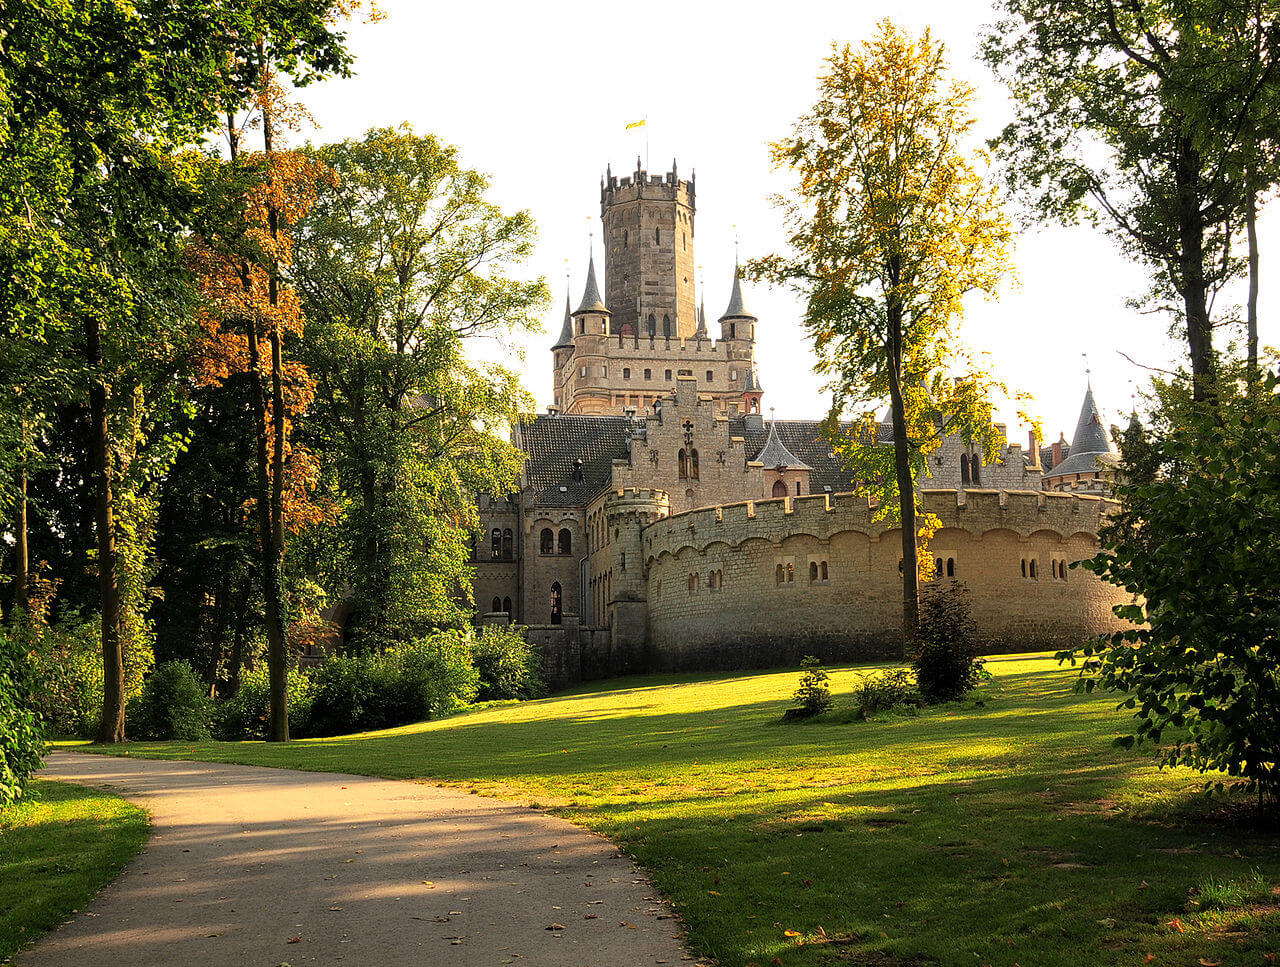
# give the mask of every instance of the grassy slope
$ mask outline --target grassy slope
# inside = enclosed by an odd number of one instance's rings
[[[131,754],[218,760],[460,783],[543,806],[614,839],[651,870],[658,885],[679,904],[695,948],[729,967],[750,964],[915,964],[1012,965],[1270,963],[1264,955],[1280,950],[1278,837],[1199,818],[1198,775],[1156,770],[1148,754],[1116,751],[1108,741],[1123,721],[1110,698],[1074,695],[1071,675],[1042,658],[1001,658],[989,666],[999,679],[987,703],[854,724],[776,724],[796,681],[796,672],[713,678],[687,676],[613,681],[539,702],[503,706],[391,731],[273,746],[258,743],[134,745]],[[1211,885],[1232,909],[1208,911],[1189,902],[1189,890]],[[857,672],[846,668],[832,673],[837,702]]]
[[[25,800],[0,811],[0,958],[7,957],[83,905],[137,853],[146,839],[148,824],[146,812],[117,796],[73,785],[45,780],[32,781]]]

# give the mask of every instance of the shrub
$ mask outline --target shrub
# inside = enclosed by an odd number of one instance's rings
[[[128,702],[126,713],[126,734],[136,739],[197,741],[208,740],[211,735],[212,702],[206,686],[186,661],[170,661],[157,666],[144,682],[140,694]]]
[[[41,721],[33,706],[34,677],[30,651],[20,635],[10,635],[0,628],[0,807],[19,799],[23,794],[27,780],[42,764],[45,748]]]
[[[783,717],[785,721],[801,718],[807,718],[822,713],[831,707],[832,699],[829,686],[829,676],[821,666],[819,659],[813,656],[807,656],[801,660],[801,679],[793,698],[797,705],[786,710]]]
[[[897,708],[918,707],[922,704],[922,698],[913,673],[905,668],[873,675],[862,676],[853,690],[855,715],[864,719],[880,712]]]
[[[254,668],[242,670],[239,679],[239,687],[234,695],[217,703],[214,709],[213,721],[214,737],[227,741],[265,739],[269,712],[269,678],[265,663]],[[289,676],[289,720],[291,736],[302,738],[312,734],[309,721],[313,690],[312,676],[299,670],[292,670]]]
[[[541,657],[524,636],[523,629],[515,627],[490,625],[481,629],[471,642],[471,656],[479,677],[477,700],[524,699],[537,698],[547,694],[542,674]]]
[[[1113,609],[1133,626],[1059,656],[1061,660],[1085,658],[1081,686],[1119,692],[1120,707],[1132,711],[1137,727],[1115,741],[1126,747],[1148,741],[1161,746],[1161,763],[1223,773],[1276,809],[1280,801],[1280,637],[1276,634],[1280,576],[1275,564],[1280,555],[1280,374],[1267,373],[1250,385],[1227,369],[1215,387],[1214,403],[1194,403],[1186,386],[1157,385],[1158,406],[1147,429],[1135,422],[1121,437],[1124,477],[1117,489],[1120,508],[1100,530],[1101,554],[1081,565],[1106,581],[1135,594],[1134,602]]]
[[[962,696],[977,685],[984,663],[978,658],[979,642],[976,625],[972,617],[966,585],[958,583],[927,585],[922,592],[920,602],[920,632],[912,663],[920,695],[929,703],[948,701]]]
[[[96,622],[72,620],[44,628],[33,653],[35,686],[32,701],[48,732],[54,735],[92,738],[100,720],[103,698],[103,668]]]
[[[312,735],[332,735],[386,728],[420,721],[445,714],[475,698],[479,678],[472,662],[469,632],[443,631],[387,651],[353,656],[334,655],[315,671],[309,730]]]

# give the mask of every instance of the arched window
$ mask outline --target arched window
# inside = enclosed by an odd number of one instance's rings
[[[1028,575],[1027,570],[1027,563],[1026,559],[1021,559],[1021,573],[1023,578],[1027,578]]]
[[[660,229],[655,228],[654,233],[655,244],[660,244]]]
[[[562,588],[560,582],[554,582],[551,587],[550,602],[550,624],[557,625],[562,623]]]
[[[971,474],[973,485],[977,486],[981,486],[981,457],[977,454],[973,454],[970,459],[971,467]]]
[[[628,248],[629,238],[629,231],[624,230],[623,240],[623,244],[624,248]]]
[[[1028,569],[1029,577],[1033,580],[1037,579],[1037,563],[1035,559],[1031,559],[1029,562],[1029,567]]]
[[[502,604],[502,610],[510,616],[512,613],[512,603],[510,597],[504,597]]]
[[[794,583],[794,563],[788,563],[786,568],[787,582],[790,583]]]
[[[543,528],[540,534],[540,553],[544,555],[551,555],[554,551],[554,536],[551,528]]]
[[[501,609],[501,602],[499,598],[495,596],[492,600],[491,612],[499,612]]]
[[[686,479],[688,476],[688,462],[686,452],[682,447],[678,452],[678,479]]]
[[[802,481],[797,480],[795,484],[795,492],[797,496],[801,495],[802,491]]]
[[[494,528],[491,532],[491,556],[494,560],[499,558],[501,549],[501,533],[498,528]]]
[[[513,557],[513,531],[509,528],[505,528],[502,533],[502,557],[506,560],[511,560]]]
[[[562,528],[559,532],[558,537],[558,552],[563,555],[567,555],[572,553],[572,536],[570,530],[566,528]]]
[[[947,577],[955,577],[955,562],[954,558],[947,558]]]
[[[828,562],[822,561],[820,564],[820,577],[823,582],[829,581],[828,566]]]
[[[699,455],[697,449],[692,449],[690,456],[690,477],[693,479],[700,479]]]
[[[783,584],[785,580],[785,569],[783,564],[780,563],[776,565],[775,576],[775,582],[779,585]]]
[[[729,330],[729,338],[732,339],[736,338],[736,323],[730,323]]]
[[[648,333],[651,339],[656,336],[656,319],[655,315],[651,313],[648,317],[647,323]]]
[[[809,565],[809,579],[811,583],[816,583],[818,579],[819,570],[817,562],[811,561]]]
[[[960,463],[961,481],[962,485],[968,485],[971,483],[969,459],[968,454],[961,453],[960,458]]]
[[[940,557],[935,560],[935,577],[941,578],[944,573],[944,566],[943,561]]]
[[[784,481],[778,480],[773,484],[772,491],[772,496],[775,498],[783,497],[787,496],[787,487]]]
[[[663,320],[663,334],[665,338],[670,338],[672,334],[670,321],[670,317],[664,313]]]

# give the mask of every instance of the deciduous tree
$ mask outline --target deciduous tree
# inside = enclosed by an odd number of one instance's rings
[[[461,165],[456,149],[431,136],[417,136],[407,127],[371,130],[364,139],[318,148],[316,154],[337,176],[305,221],[294,274],[310,318],[304,351],[319,388],[310,433],[329,464],[340,506],[340,573],[354,596],[353,641],[375,647],[420,634],[426,627],[459,621],[459,589],[470,586],[467,562],[477,491],[506,492],[519,472],[521,456],[508,441],[509,427],[530,402],[515,371],[479,361],[468,347],[481,339],[505,340],[535,324],[535,314],[548,298],[543,281],[521,279],[515,272],[532,251],[536,229],[528,212],[506,213],[486,198],[487,178]]]
[[[918,557],[915,483],[924,455],[935,446],[940,425],[988,441],[990,410],[977,379],[948,386],[942,375],[954,355],[953,324],[962,315],[962,298],[974,289],[993,294],[1008,270],[1009,226],[965,141],[973,125],[970,87],[947,79],[944,49],[927,31],[917,39],[884,20],[873,39],[860,46],[834,49],[819,80],[820,100],[797,123],[792,135],[774,145],[774,163],[797,173],[795,191],[779,200],[786,217],[791,251],[752,263],[755,274],[796,288],[806,299],[805,324],[834,394],[830,421],[837,426],[853,407],[859,412],[888,396],[893,435],[892,476],[902,534],[904,640],[909,644],[918,630]],[[860,448],[857,429],[848,444],[870,461],[879,455]]]
[[[1066,222],[1099,219],[1124,249],[1148,265],[1153,278],[1146,306],[1173,313],[1175,330],[1185,332],[1197,397],[1202,399],[1215,383],[1214,327],[1236,319],[1221,305],[1213,318],[1215,295],[1253,267],[1247,318],[1256,366],[1256,236],[1252,228],[1254,208],[1280,178],[1276,160],[1276,94],[1280,56],[1280,26],[1273,4],[1258,0],[1000,0],[1000,17],[985,37],[984,55],[1013,94],[1017,117],[997,141],[1010,183],[1041,217]],[[1247,260],[1238,256],[1240,232],[1247,232]]]

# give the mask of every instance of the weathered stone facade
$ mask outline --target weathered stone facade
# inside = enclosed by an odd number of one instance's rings
[[[764,421],[759,411],[762,394],[753,359],[756,318],[745,309],[736,270],[719,341],[710,340],[702,314],[692,315],[694,183],[679,180],[674,167],[666,177],[607,178],[602,190],[608,302],[601,298],[593,263],[580,307],[569,312],[553,352],[556,406],[514,428],[514,442],[528,454],[517,497],[483,500],[476,549],[476,603],[488,620],[508,620],[529,626],[559,685],[598,675],[663,668],[727,668],[792,664],[808,653],[839,661],[893,655],[901,645],[900,537],[863,498],[853,496],[851,480],[814,421]],[[943,523],[929,545],[939,580],[966,584],[980,629],[992,651],[1056,647],[1119,627],[1111,609],[1126,597],[1073,563],[1095,555],[1099,523],[1112,504],[1094,495],[1049,492],[1045,466],[1073,459],[1064,445],[1004,445],[989,465],[968,441],[951,435],[931,457],[920,505]],[[1096,449],[1100,420],[1089,393],[1071,450]]]

